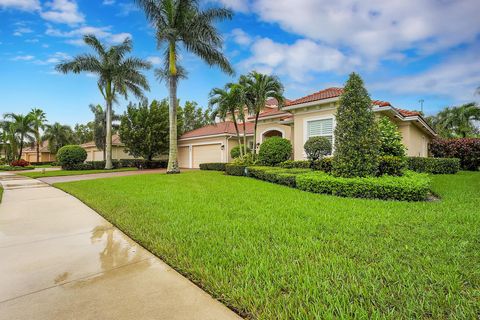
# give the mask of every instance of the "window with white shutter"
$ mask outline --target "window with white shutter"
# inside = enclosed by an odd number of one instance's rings
[[[333,146],[333,120],[331,117],[330,119],[312,120],[307,122],[307,139],[311,137],[319,136],[326,137],[332,144]]]

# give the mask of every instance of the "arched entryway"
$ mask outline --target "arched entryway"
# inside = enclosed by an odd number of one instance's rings
[[[269,138],[274,137],[283,137],[284,135],[285,134],[281,131],[274,129],[266,131],[262,134],[262,141],[264,141]]]

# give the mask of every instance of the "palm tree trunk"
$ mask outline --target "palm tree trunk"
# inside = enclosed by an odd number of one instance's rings
[[[176,64],[175,43],[170,43],[169,46],[169,112],[169,157],[167,169],[167,174],[175,174],[180,172],[177,155],[178,155],[177,138],[177,71]]]
[[[106,150],[105,169],[111,169],[113,168],[112,163],[112,123],[111,119],[112,111],[112,106],[111,87],[111,83],[107,83],[106,106]]]
[[[37,135],[36,140],[36,159],[37,163],[40,162],[40,145],[39,138]]]
[[[232,113],[232,119],[234,123],[234,127],[235,127],[237,138],[239,146],[240,155],[242,158],[243,154],[243,151],[241,147],[241,140],[240,133],[238,127],[237,121],[234,113]],[[228,153],[228,150],[227,151]]]
[[[17,160],[20,160],[21,158],[21,157],[23,150],[24,140],[23,142],[24,138],[24,136],[22,133],[20,143],[20,147],[18,156]]]
[[[244,149],[244,154],[247,154],[247,146],[246,129],[246,123],[245,119],[242,119],[243,123],[243,135],[244,147],[243,145]]]
[[[254,129],[254,139],[253,144],[254,142],[253,149],[253,153],[255,159],[257,146],[256,140],[257,138],[257,130],[258,120],[260,112],[257,112],[255,116]]]

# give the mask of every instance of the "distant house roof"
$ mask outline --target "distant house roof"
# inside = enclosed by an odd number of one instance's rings
[[[124,145],[121,141],[120,136],[117,134],[113,134],[112,137],[112,146],[124,146]],[[79,145],[84,148],[92,147],[96,147],[96,145],[94,141],[92,141]]]
[[[50,152],[49,147],[49,142],[47,141],[43,141],[40,146],[40,148],[39,150],[41,153]],[[23,150],[23,152],[27,153],[34,152],[36,153],[36,145],[33,143]]]
[[[205,136],[227,134],[232,134],[232,135],[236,134],[235,126],[232,121],[227,121],[205,126],[188,132],[187,132],[180,137],[180,139],[184,139],[188,138]],[[246,134],[253,134],[254,128],[254,123],[247,122],[245,126],[246,130]],[[243,134],[243,124],[238,123],[238,128],[241,134]]]

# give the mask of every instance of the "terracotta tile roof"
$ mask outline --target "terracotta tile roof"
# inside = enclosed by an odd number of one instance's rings
[[[49,148],[49,144],[48,141],[43,141],[40,147],[40,152],[50,152]],[[35,152],[36,154],[36,146],[35,144],[31,144],[31,145],[23,150],[23,152]]]
[[[398,108],[395,108],[401,115],[405,117],[414,116],[421,116],[421,114],[420,113],[416,111],[412,111]]]
[[[117,134],[113,134],[112,137],[112,146],[123,146],[123,143],[122,143],[119,135]],[[94,147],[96,146],[94,141],[92,141],[85,143],[80,145],[80,146],[85,148],[88,147]]]
[[[236,134],[234,123],[231,121],[225,121],[227,122],[222,122],[210,125],[205,126],[185,133],[179,138],[181,139],[195,137],[199,137],[203,136],[225,134]],[[246,134],[253,134],[254,128],[254,124],[247,121],[246,126]],[[238,123],[238,126],[240,133],[243,133],[243,124]]]
[[[275,98],[271,98],[266,101],[266,106],[278,106],[278,102]],[[291,102],[291,100],[285,98],[285,104],[287,104]]]
[[[333,87],[332,88],[328,88],[314,93],[286,103],[287,106],[290,106],[305,103],[337,97],[341,95],[343,91],[343,88],[339,88]]]

